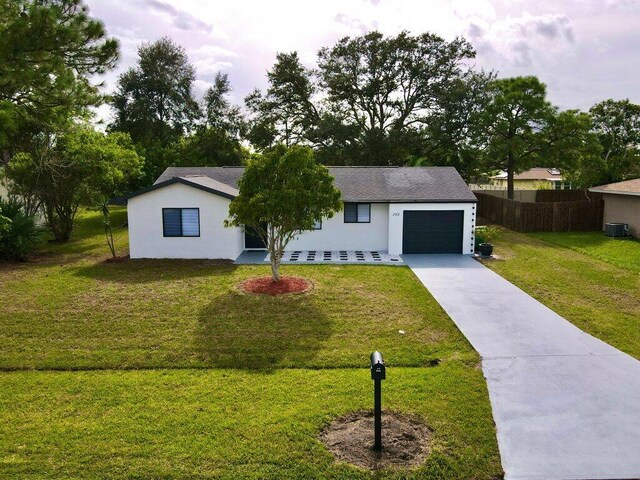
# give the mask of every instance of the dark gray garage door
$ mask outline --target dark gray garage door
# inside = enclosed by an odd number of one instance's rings
[[[464,211],[403,211],[403,253],[407,254],[430,253],[462,253],[462,246]]]

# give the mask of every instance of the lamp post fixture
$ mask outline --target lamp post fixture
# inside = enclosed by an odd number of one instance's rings
[[[381,352],[376,351],[371,354],[370,359],[371,377],[374,382],[374,450],[378,451],[382,450],[382,436],[381,413],[381,381],[386,378],[386,370],[383,358]]]

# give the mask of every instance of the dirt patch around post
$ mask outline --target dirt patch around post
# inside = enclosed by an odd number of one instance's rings
[[[379,452],[373,450],[374,436],[374,417],[372,411],[359,411],[337,419],[324,429],[320,436],[320,440],[327,446],[337,460],[353,464],[357,466],[372,470],[377,470],[390,467],[399,468],[405,468],[416,467],[423,463],[429,455],[431,431],[426,425],[417,418],[393,412],[384,411],[382,415],[382,441],[383,449]]]
[[[278,282],[274,282],[270,276],[268,277],[260,277],[247,279],[239,284],[237,288],[246,293],[272,295],[272,296],[286,294],[296,293],[298,294],[308,292],[313,288],[313,284],[308,280],[298,277],[282,276]]]

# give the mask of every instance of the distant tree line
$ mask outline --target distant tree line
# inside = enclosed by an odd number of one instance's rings
[[[558,167],[575,186],[584,187],[621,180],[640,175],[640,107],[625,100],[600,102],[587,112],[559,109],[547,100],[546,86],[535,77],[498,78],[494,72],[479,71],[469,66],[476,52],[463,37],[448,41],[429,33],[414,36],[405,31],[391,38],[372,31],[359,37],[346,37],[318,52],[316,69],[304,67],[297,52],[277,53],[274,66],[267,73],[268,86],[265,91],[253,90],[239,107],[228,100],[231,87],[227,74],[219,73],[201,101],[192,96],[195,71],[183,49],[168,38],[140,46],[138,65],[121,76],[112,103],[116,118],[109,129],[129,133],[140,154],[146,158],[141,184],[150,184],[168,165],[243,165],[251,151],[264,152],[279,144],[312,146],[317,160],[327,165],[382,165],[397,166],[444,165],[456,167],[468,182],[501,169],[507,172],[509,197],[513,195],[513,175],[535,166]]]
[[[270,151],[279,144],[311,146],[317,161],[327,165],[454,165],[468,181],[503,169],[508,173],[509,196],[513,193],[513,175],[536,165],[560,168],[576,186],[585,187],[640,176],[640,107],[626,100],[600,102],[587,111],[561,110],[547,101],[546,86],[535,77],[498,78],[496,73],[477,70],[470,65],[476,51],[464,37],[448,41],[432,33],[385,36],[378,32],[340,39],[335,45],[320,49],[314,69],[303,65],[297,52],[280,52],[267,74],[268,88],[251,92],[240,106],[230,102],[231,84],[226,73],[218,72],[202,99],[194,94],[196,71],[183,48],[167,37],[139,46],[137,64],[119,77],[115,92],[107,96],[95,78],[118,65],[119,43],[108,36],[102,23],[90,15],[83,0],[0,0],[0,145],[4,174],[12,192],[20,195],[27,216],[39,208],[58,242],[68,240],[79,207],[101,205],[111,196],[151,184],[167,166],[244,165],[252,154]],[[112,107],[113,119],[104,133],[91,122],[92,108],[107,103]]]

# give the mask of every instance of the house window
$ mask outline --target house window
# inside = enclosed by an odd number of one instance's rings
[[[163,237],[200,237],[199,208],[163,208]]]
[[[370,204],[366,203],[344,203],[344,223],[370,223]]]
[[[322,228],[322,222],[323,221],[319,220],[315,222],[313,230],[321,230]]]

